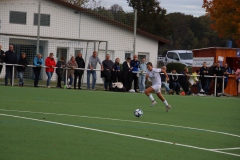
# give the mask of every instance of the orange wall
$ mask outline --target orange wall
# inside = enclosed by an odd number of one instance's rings
[[[230,49],[217,49],[216,52],[215,61],[219,60],[218,59],[218,56],[220,56],[224,57],[223,63],[226,63],[226,57],[236,57],[236,50]]]

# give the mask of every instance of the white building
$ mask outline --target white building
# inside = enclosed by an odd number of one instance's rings
[[[44,59],[52,52],[54,53],[57,59],[64,55],[68,61],[71,55],[74,55],[80,51],[83,53],[83,57],[88,65],[88,59],[94,50],[98,51],[100,59],[104,60],[106,50],[110,54],[113,61],[118,57],[123,62],[127,56],[133,56],[133,29],[130,27],[110,19],[91,13],[84,9],[64,2],[60,0],[0,0],[0,44],[2,44],[4,51],[7,51],[9,44],[13,44],[17,53],[26,52],[30,64],[32,64],[33,58],[36,54],[37,34],[38,27],[37,24],[39,3],[40,2],[41,23],[40,30],[40,51],[43,55]],[[136,53],[139,57],[139,59],[145,57],[147,61],[151,61],[155,67],[156,66],[157,60],[158,46],[163,45],[170,42],[164,39],[137,29],[136,46]],[[26,71],[28,78],[32,76],[32,71],[30,67]],[[42,78],[47,79],[43,69]],[[98,83],[102,82],[100,79],[98,73]],[[1,77],[5,75],[4,68]],[[55,74],[52,80],[55,80]]]

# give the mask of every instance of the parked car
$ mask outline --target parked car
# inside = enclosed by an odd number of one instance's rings
[[[181,63],[186,65],[187,66],[192,66],[193,62],[193,52],[189,50],[170,50],[172,51],[168,51],[166,55],[164,60],[164,64],[167,65],[169,63]]]

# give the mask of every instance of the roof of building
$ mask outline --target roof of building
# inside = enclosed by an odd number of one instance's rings
[[[235,48],[221,47],[207,47],[209,48],[204,48],[194,49],[191,51],[198,51],[203,50],[216,49],[229,50],[240,50],[240,48]]]
[[[88,13],[92,16],[97,18],[103,21],[119,27],[132,31],[134,30],[134,28],[130,26],[119,22],[100,15],[92,12],[91,11],[75,5],[65,2],[61,0],[50,0],[52,1],[60,4],[66,7],[73,9],[73,10]],[[155,35],[149,33],[139,29],[136,30],[137,34],[139,34],[154,40],[156,40],[161,43],[164,44],[168,44],[172,43],[170,41]]]

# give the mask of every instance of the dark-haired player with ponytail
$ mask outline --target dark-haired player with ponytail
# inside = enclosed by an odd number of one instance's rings
[[[151,62],[148,62],[147,65],[146,80],[147,82],[149,77],[153,85],[145,90],[145,94],[149,97],[152,102],[151,105],[151,107],[157,104],[157,103],[154,99],[151,93],[154,91],[158,97],[164,103],[166,107],[166,112],[168,112],[171,107],[161,93],[161,78],[159,73],[162,72],[165,74],[166,78],[168,78],[168,76],[165,69],[155,68],[154,69]]]

